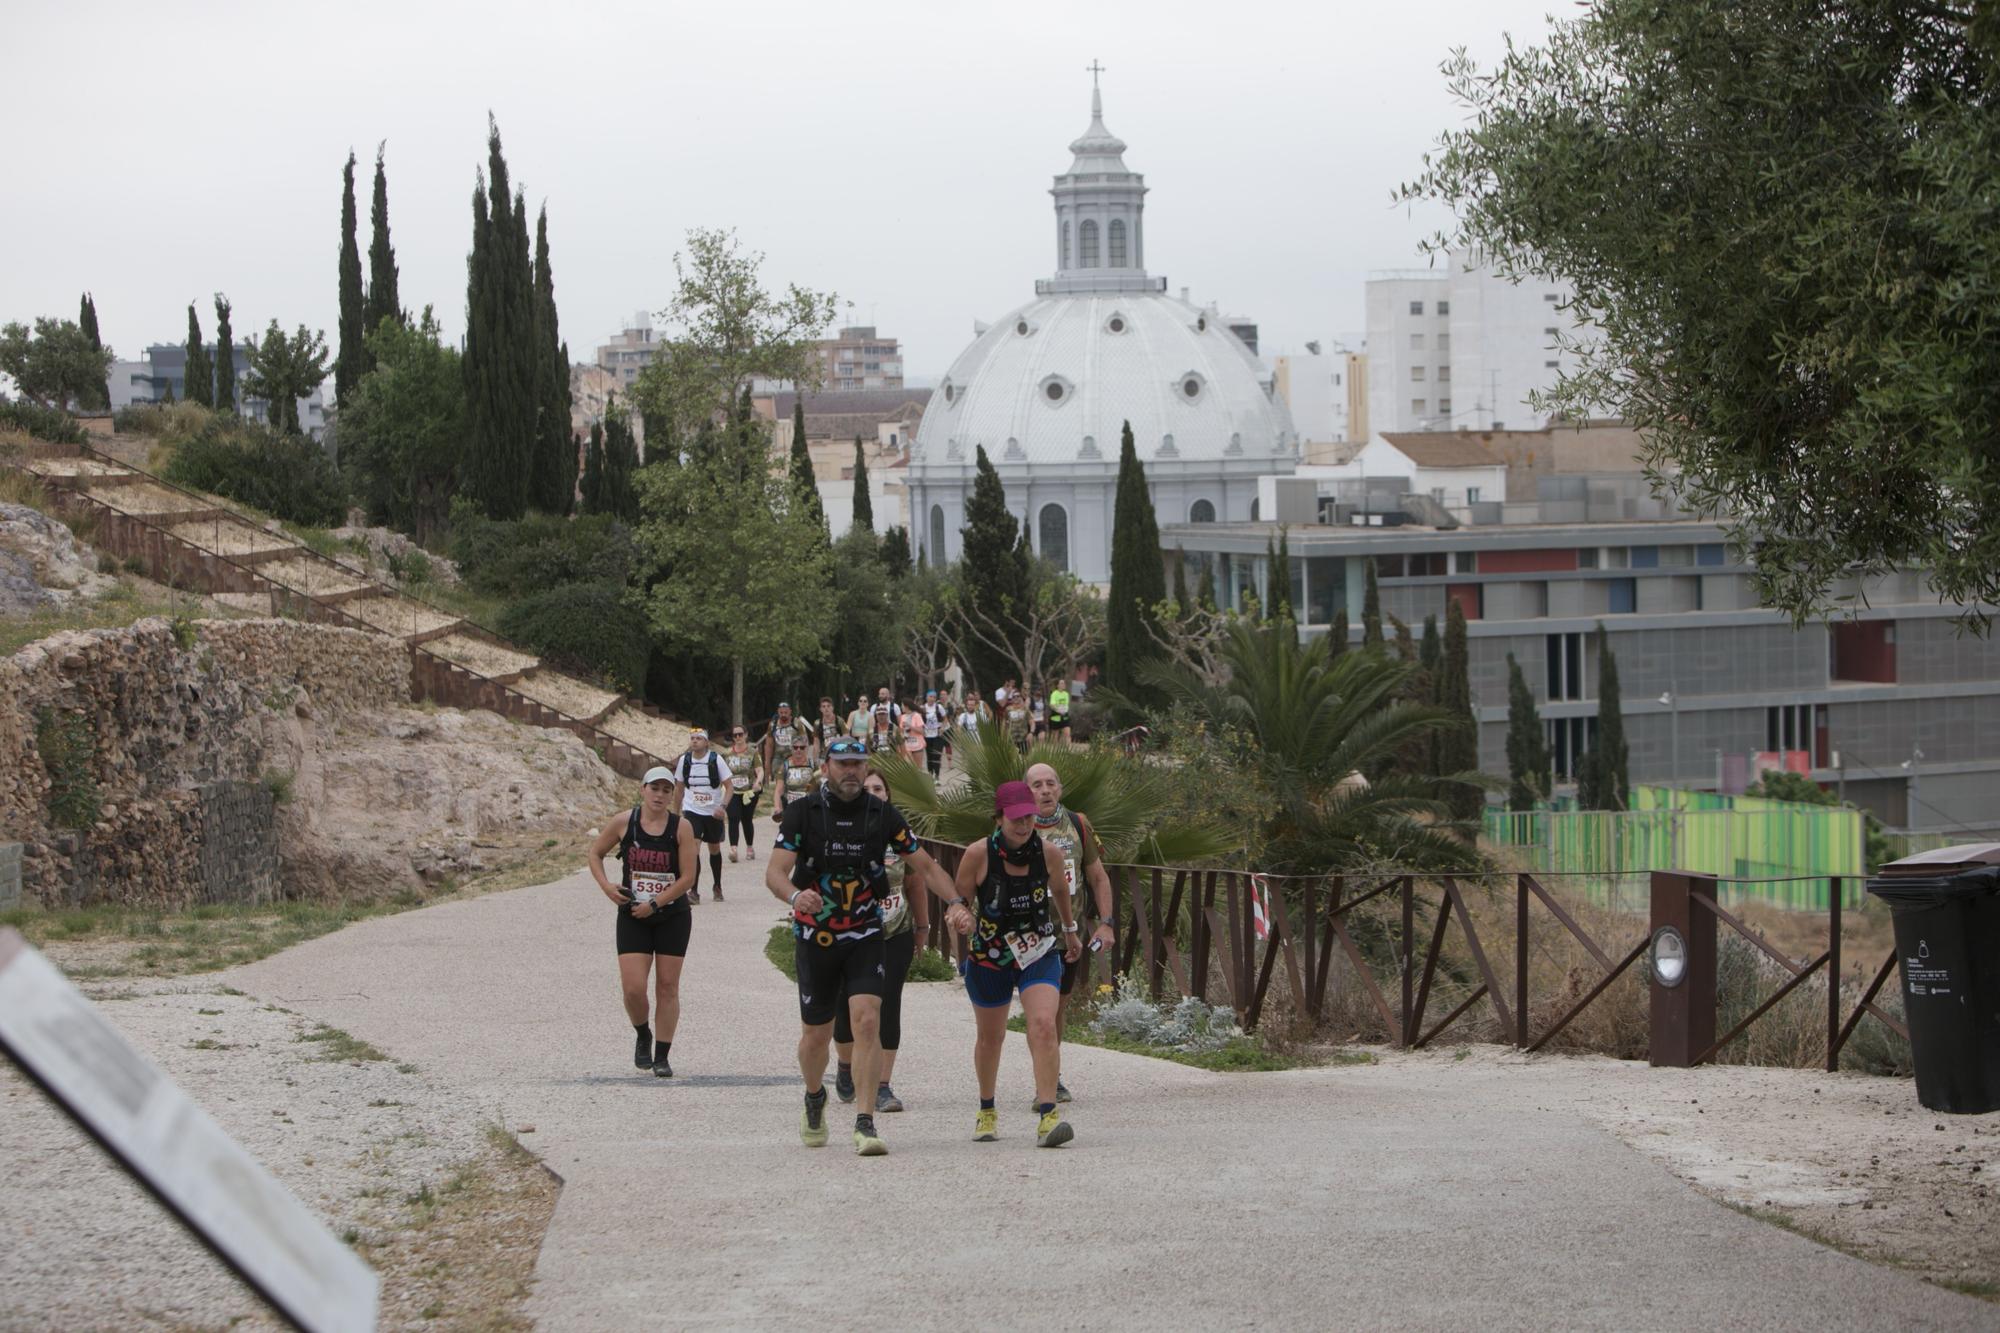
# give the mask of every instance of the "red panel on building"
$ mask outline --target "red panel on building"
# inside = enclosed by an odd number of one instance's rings
[[[1482,618],[1483,605],[1482,586],[1475,584],[1452,584],[1445,587],[1448,600],[1458,603],[1462,614],[1468,621]],[[1485,558],[1482,552],[1482,563]]]
[[[1577,569],[1577,550],[1573,548],[1526,550],[1481,550],[1478,556],[1478,569],[1481,574],[1506,574],[1572,571]]]
[[[1837,622],[1832,627],[1832,654],[1831,675],[1834,680],[1891,683],[1897,680],[1893,621],[1866,621],[1862,622]]]

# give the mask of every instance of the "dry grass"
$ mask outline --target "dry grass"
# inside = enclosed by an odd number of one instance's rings
[[[461,634],[455,634],[423,644],[425,650],[476,673],[491,678],[533,670],[537,665],[537,658]]]
[[[678,724],[650,716],[629,705],[616,710],[598,725],[600,729],[623,741],[664,760],[679,755],[688,745],[689,729]]]
[[[129,485],[94,487],[88,492],[91,498],[117,511],[140,516],[181,512],[203,507],[203,500],[148,482]]]
[[[268,562],[259,566],[257,572],[281,586],[314,596],[336,596],[372,586],[372,581],[363,576],[323,562],[300,556]]]
[[[205,550],[229,557],[292,549],[297,544],[284,537],[247,524],[230,520],[184,522],[170,530],[173,536]]]
[[[542,669],[508,687],[519,693],[573,718],[589,719],[615,704],[620,696],[557,672]]]
[[[457,623],[457,617],[434,611],[416,602],[392,596],[365,598],[341,604],[339,611],[381,632],[404,636],[427,633]]]

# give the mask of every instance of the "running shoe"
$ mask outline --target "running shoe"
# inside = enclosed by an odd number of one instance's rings
[[[857,1093],[850,1066],[841,1065],[836,1068],[835,1091],[841,1103],[851,1103],[855,1101]]]
[[[983,1108],[978,1111],[973,1142],[988,1142],[997,1140],[997,1110],[992,1108]]]
[[[1052,1108],[1041,1116],[1038,1126],[1037,1137],[1037,1146],[1047,1148],[1056,1148],[1068,1143],[1074,1138],[1073,1129],[1067,1122],[1061,1119],[1058,1112]]]
[[[824,1118],[825,1102],[823,1094],[816,1106],[810,1097],[806,1098],[801,1121],[801,1140],[809,1148],[825,1147],[828,1141],[828,1131]]]
[[[729,854],[729,858],[732,863],[738,862],[738,850],[732,846]]]
[[[653,1038],[649,1027],[638,1029],[635,1037],[634,1066],[642,1071],[651,1067],[653,1050]]]
[[[719,903],[724,901],[724,895],[718,885],[714,891],[714,900]]]
[[[687,899],[691,905],[700,905],[702,899],[698,889],[691,889],[687,895]]]
[[[884,1083],[879,1086],[876,1102],[877,1113],[896,1113],[905,1111],[904,1103],[894,1093],[889,1084]]]
[[[882,1138],[874,1132],[871,1125],[867,1130],[857,1126],[853,1135],[856,1153],[861,1156],[879,1156],[888,1154],[888,1148]]]
[[[1058,1080],[1056,1099],[1057,1103],[1070,1103],[1073,1099],[1070,1090]]]
[[[746,856],[748,860],[753,861],[756,859],[756,852],[754,846],[750,846],[746,848]]]
[[[663,1046],[658,1049],[656,1056],[651,1065],[651,1069],[654,1076],[660,1078],[671,1078],[673,1074],[666,1048]]]

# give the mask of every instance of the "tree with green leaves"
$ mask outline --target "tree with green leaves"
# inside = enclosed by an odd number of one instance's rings
[[[882,535],[878,550],[880,560],[885,570],[892,579],[900,580],[911,572],[912,566],[908,529],[900,524],[886,530]]]
[[[353,476],[355,488],[373,521],[409,534],[421,545],[433,545],[445,532],[466,449],[467,421],[463,373],[458,350],[443,342],[435,315],[428,306],[414,326],[397,319],[384,320],[367,336],[372,368],[352,390],[340,422],[343,470]]]
[[[1990,318],[2000,277],[2000,137],[1992,129],[2000,88],[2000,10],[1973,0],[1802,6],[1789,0],[1598,0],[1536,45],[1512,45],[1496,67],[1480,69],[1461,51],[1445,66],[1451,92],[1467,111],[1466,128],[1446,133],[1403,197],[1445,203],[1459,221],[1432,248],[1478,249],[1504,278],[1558,274],[1574,285],[1576,317],[1593,325],[1542,406],[1576,417],[1612,415],[1643,431],[1652,460],[1702,512],[1727,514],[1755,554],[1762,594],[1799,618],[1829,609],[1837,582],[1921,566],[1942,599],[1969,608],[2000,601],[2000,460],[1989,425],[2000,416],[2000,323]]]
[[[641,516],[638,476],[640,469],[630,410],[613,399],[608,402],[604,422],[604,457],[600,496],[600,512],[610,514],[629,523],[637,523]]]
[[[199,324],[196,305],[191,301],[188,308],[188,322],[184,377],[184,395],[187,401],[204,406],[213,407],[213,363],[206,349]]]
[[[114,355],[111,349],[97,345],[78,322],[37,317],[32,332],[24,323],[10,323],[0,330],[0,371],[12,377],[20,395],[43,407],[65,408],[73,403],[83,407],[95,402],[104,385]]]
[[[473,201],[473,241],[468,263],[467,322],[462,361],[467,381],[469,448],[463,477],[465,493],[490,519],[519,519],[528,509],[538,417],[534,280],[527,242],[524,197],[512,187],[497,125],[489,114],[488,161],[478,176]]]
[[[1272,621],[1297,622],[1291,598],[1291,558],[1289,550],[1289,529],[1281,524],[1275,548],[1268,549],[1267,558],[1269,574],[1270,602],[1270,614]]]
[[[1331,652],[1336,657],[1350,650],[1351,627],[1346,609],[1344,605],[1336,610],[1328,638],[1331,644]]]
[[[1020,524],[1008,508],[1003,484],[982,445],[976,447],[974,486],[966,506],[960,565],[965,602],[998,621],[1007,646],[999,651],[980,644],[968,644],[965,656],[976,682],[989,693],[1008,676],[1019,655],[1020,635],[1011,618],[1028,603],[1029,569],[1019,550]]]
[[[1173,561],[1173,587],[1172,598],[1177,619],[1185,620],[1194,610],[1186,579],[1186,558],[1184,549],[1177,547]]]
[[[384,319],[406,320],[406,316],[400,305],[398,269],[389,229],[385,161],[386,141],[379,143],[376,157],[371,210],[371,243],[369,249],[369,279],[363,315],[363,328],[371,334]]]
[[[1597,626],[1598,652],[1598,706],[1596,735],[1580,766],[1577,801],[1580,808],[1590,810],[1623,810],[1629,808],[1628,746],[1623,733],[1622,709],[1615,657],[1602,623]]]
[[[80,298],[79,327],[87,338],[93,353],[103,358],[104,362],[108,367],[112,358],[103,356],[104,350],[99,331],[96,309],[92,295],[86,291]],[[88,400],[80,403],[88,408],[110,409],[110,391],[108,378],[100,378]]]
[[[578,470],[577,452],[571,422],[571,390],[567,346],[560,341],[547,231],[547,211],[545,205],[538,215],[535,234],[533,319],[536,422],[531,456],[530,503],[545,514],[568,515],[574,504]]]
[[[274,317],[262,339],[247,345],[247,370],[243,385],[245,396],[265,402],[267,420],[273,428],[287,434],[301,434],[298,400],[309,397],[326,378],[328,353],[323,333],[314,332],[301,325],[295,335],[285,335]]]
[[[1508,809],[1518,812],[1531,811],[1548,796],[1552,766],[1547,740],[1534,697],[1513,654],[1507,656],[1509,675],[1509,714],[1506,747],[1509,774]]]
[[[828,525],[818,488],[817,477],[803,425],[803,395],[794,398],[794,427],[789,457],[789,477],[800,506],[816,517],[824,528]],[[747,386],[740,398],[746,406],[738,425],[739,430],[749,429],[748,392]]]
[[[1438,772],[1440,778],[1474,774],[1479,766],[1479,724],[1472,705],[1467,622],[1458,601],[1448,600],[1437,695],[1438,705],[1453,721],[1453,727],[1440,733]],[[1442,793],[1455,819],[1462,821],[1476,820],[1485,806],[1484,795],[1479,785],[1463,780],[1449,783]]]
[[[1376,561],[1372,558],[1362,557],[1364,561],[1365,581],[1363,612],[1363,648],[1381,648],[1385,645]]]
[[[862,439],[857,435],[855,442],[855,459],[852,472],[853,488],[853,526],[873,533],[874,523],[868,473]]]
[[[217,326],[216,350],[214,360],[214,380],[213,405],[216,410],[234,413],[237,407],[236,349],[230,321],[231,305],[223,294],[218,292],[214,297]]]
[[[1165,576],[1156,515],[1142,464],[1137,455],[1130,421],[1125,421],[1121,431],[1120,459],[1114,504],[1104,681],[1122,696],[1142,706],[1153,701],[1154,693],[1141,674],[1140,665],[1160,657],[1154,611],[1166,596]]]
[[[334,367],[335,405],[344,409],[350,401],[353,390],[368,369],[364,342],[367,331],[364,315],[365,297],[357,232],[358,222],[354,183],[356,155],[350,150],[343,169],[343,186],[338,274],[338,348]]]
[[[1203,610],[1214,613],[1218,608],[1212,561],[1204,560],[1196,592],[1196,602]]]
[[[604,482],[605,476],[604,433],[601,421],[592,423],[589,431],[580,486],[580,511],[586,514],[604,513]]]

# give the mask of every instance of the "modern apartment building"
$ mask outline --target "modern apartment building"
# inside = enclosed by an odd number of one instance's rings
[[[903,365],[898,343],[895,338],[879,336],[875,326],[855,326],[840,329],[836,338],[819,342],[814,352],[819,362],[823,389],[834,392],[899,389],[903,387]]]
[[[1373,432],[1467,429],[1488,430],[1532,428],[1544,425],[1544,416],[1529,404],[1531,392],[1549,387],[1574,356],[1559,349],[1564,338],[1577,335],[1568,284],[1530,280],[1516,284],[1455,255],[1434,269],[1382,273],[1365,284],[1368,363],[1368,425]]]
[[[186,349],[184,344],[149,344],[141,361],[115,362],[109,377],[112,409],[166,400],[170,389],[174,401],[186,400]],[[323,439],[326,423],[325,394],[331,382],[316,389],[311,395],[297,400],[302,431],[316,441]],[[240,345],[234,350],[239,412],[263,420],[268,406],[265,401],[244,395],[242,385],[248,366],[246,350]],[[210,343],[205,349],[213,362],[217,355],[216,346]]]
[[[658,347],[650,315],[643,310],[636,313],[626,328],[596,350],[595,364],[610,374],[620,391],[627,393],[641,371],[651,363]]]
[[[1367,564],[1376,567],[1383,613],[1420,630],[1455,601],[1468,619],[1471,674],[1483,770],[1504,773],[1509,655],[1519,663],[1540,706],[1559,782],[1569,783],[1596,730],[1600,635],[1616,655],[1632,781],[1739,790],[1751,756],[1777,754],[1897,828],[1968,833],[2000,829],[2000,642],[1958,632],[1958,606],[1940,604],[1914,572],[1850,582],[1858,610],[1851,619],[1801,625],[1758,601],[1750,568],[1730,551],[1721,526],[1653,506],[1660,518],[1627,519],[1633,477],[1590,478],[1572,498],[1572,477],[1551,476],[1536,520],[1461,526],[1353,526],[1351,514],[1328,511],[1342,523],[1288,523],[1291,597],[1305,633],[1325,633],[1342,609],[1358,642]],[[1239,609],[1251,591],[1267,606],[1275,521],[1171,525],[1161,528],[1162,548],[1187,560],[1190,587],[1208,567],[1220,597]]]

